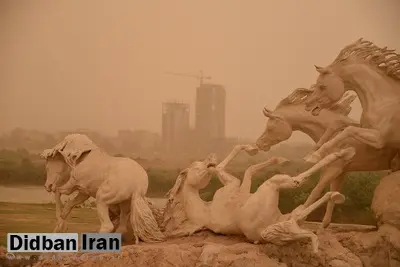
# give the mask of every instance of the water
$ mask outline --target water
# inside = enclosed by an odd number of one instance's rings
[[[28,186],[12,187],[0,186],[0,202],[22,203],[35,204],[39,204],[54,203],[54,194],[46,191],[44,187],[36,186]],[[152,199],[156,205],[161,207],[165,205],[166,199],[160,198],[152,198]],[[70,198],[70,196],[63,196],[62,199]]]

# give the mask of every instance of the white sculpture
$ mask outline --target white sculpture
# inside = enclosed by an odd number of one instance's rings
[[[306,109],[314,115],[318,115],[321,109],[328,108],[341,98],[345,91],[354,90],[359,97],[363,111],[359,127],[349,126],[345,130],[323,145],[311,155],[305,159],[310,162],[316,162],[344,140],[352,138],[360,142],[378,149],[387,146],[400,149],[400,134],[397,128],[400,124],[400,55],[386,48],[380,48],[369,41],[360,39],[355,42],[343,48],[335,60],[327,68],[315,67],[319,74],[314,92],[307,100]]]
[[[153,242],[162,241],[164,237],[159,228],[145,198],[148,186],[148,176],[143,167],[131,159],[111,156],[104,152],[91,141],[86,135],[72,134],[67,136],[58,144],[54,148],[45,150],[41,156],[46,159],[46,166],[47,176],[45,186],[48,191],[56,192],[57,222],[63,222],[71,211],[74,206],[83,202],[90,197],[96,198],[97,211],[101,223],[100,232],[112,232],[116,229],[109,216],[109,208],[115,212],[119,212],[118,227],[117,231],[123,233],[129,233],[128,221],[130,220],[136,244],[140,239],[146,242]],[[70,195],[75,190],[79,191],[78,195],[67,203],[64,207],[60,207],[60,194]],[[62,226],[55,229],[60,231]]]
[[[249,167],[246,171],[241,185],[240,180],[225,172],[224,168],[229,161],[238,154],[240,150],[245,150],[251,153],[255,150],[250,144],[243,146],[236,146],[226,159],[216,166],[216,157],[212,154],[203,161],[194,162],[186,169],[182,171],[169,194],[170,198],[164,213],[174,215],[172,216],[165,215],[165,224],[170,224],[174,221],[175,230],[170,227],[171,235],[188,235],[205,228],[219,234],[243,234],[254,243],[269,242],[281,245],[286,242],[307,238],[311,239],[314,253],[318,250],[318,237],[310,231],[301,229],[298,223],[303,221],[306,216],[322,204],[330,200],[339,203],[344,202],[344,196],[337,192],[329,192],[307,208],[299,207],[289,214],[282,215],[278,207],[280,189],[297,187],[304,183],[308,176],[339,158],[345,158],[349,160],[354,154],[354,149],[350,148],[331,154],[305,172],[295,177],[279,174],[269,179],[260,186],[254,194],[250,193],[252,175],[265,166],[282,163],[287,160],[280,158],[272,158],[265,162]],[[216,173],[224,186],[217,190],[211,202],[204,202],[199,195],[199,191],[207,185],[212,177],[212,173]]]
[[[350,104],[355,100],[354,96],[348,96],[343,98],[331,108],[322,110],[318,116],[314,116],[305,110],[305,103],[307,99],[314,91],[304,88],[298,88],[292,92],[289,96],[282,100],[273,111],[264,108],[263,113],[268,119],[265,130],[256,142],[257,147],[267,152],[272,146],[289,139],[294,131],[300,131],[308,135],[318,146],[321,145],[349,125],[358,125],[354,121],[347,117],[351,110]],[[391,168],[391,160],[397,155],[397,150],[392,148],[377,149],[362,143],[353,139],[347,139],[344,144],[356,148],[356,155],[349,161],[339,159],[331,164],[321,172],[320,181],[313,190],[304,204],[306,208],[317,199],[322,193],[325,187],[330,183],[330,191],[340,191],[344,178],[346,172],[355,171],[370,171],[387,170]],[[334,202],[329,202],[322,223],[323,227],[327,227],[331,222],[334,206]]]
[[[228,181],[221,179],[220,180],[224,186],[216,191],[211,202],[205,202],[200,198],[199,191],[207,186],[211,180],[216,164],[216,156],[211,154],[203,161],[195,161],[187,168],[180,173],[172,189],[167,193],[168,199],[167,205],[164,211],[164,220],[162,228],[166,230],[168,236],[185,236],[204,229],[209,229],[216,233],[227,234],[242,234],[236,226],[233,219],[234,213],[226,213],[225,208],[232,210],[237,206],[238,200],[236,198],[240,185],[240,180],[234,178],[234,182]],[[232,151],[217,167],[222,168],[228,164],[241,150],[245,150],[250,154],[255,154],[259,150],[249,145],[237,145]],[[265,165],[274,164],[273,159]]]

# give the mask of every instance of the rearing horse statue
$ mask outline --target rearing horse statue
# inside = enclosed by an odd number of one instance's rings
[[[308,135],[318,145],[323,144],[348,125],[356,125],[358,124],[347,117],[351,110],[350,104],[356,99],[352,96],[344,98],[329,109],[325,109],[320,112],[319,116],[314,116],[309,112],[305,110],[307,100],[313,92],[313,90],[304,88],[298,88],[287,97],[281,100],[273,112],[264,107],[263,113],[268,119],[265,131],[258,139],[256,143],[261,150],[268,151],[272,146],[289,139],[294,131],[299,131]],[[306,207],[315,201],[322,193],[325,187],[330,183],[330,191],[339,191],[344,179],[344,173],[352,171],[370,171],[387,170],[391,168],[391,161],[396,155],[397,149],[387,148],[378,149],[367,145],[353,139],[348,139],[345,144],[356,148],[356,155],[349,161],[339,159],[331,164],[322,171],[320,180],[316,187],[312,191],[304,205]],[[334,202],[328,202],[326,212],[323,221],[323,226],[326,227],[330,224],[334,206]]]
[[[343,95],[347,91],[355,91],[359,98],[363,110],[359,126],[350,126],[321,147],[305,160],[314,163],[321,159],[335,147],[340,146],[342,141],[352,138],[366,145],[379,149],[386,147],[400,148],[400,132],[398,128],[400,124],[400,55],[393,50],[379,47],[369,41],[360,39],[342,49],[336,59],[327,67],[315,67],[319,74],[314,91],[306,102],[305,109],[317,116],[322,109],[332,107]]]

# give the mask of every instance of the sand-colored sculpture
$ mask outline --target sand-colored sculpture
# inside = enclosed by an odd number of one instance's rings
[[[351,110],[351,103],[355,100],[354,96],[345,96],[333,106],[327,109],[321,110],[319,116],[314,116],[309,112],[305,110],[305,104],[308,97],[313,93],[313,89],[298,88],[287,97],[282,100],[273,111],[264,108],[263,113],[268,119],[265,130],[256,142],[257,146],[262,150],[267,151],[273,146],[290,138],[294,131],[299,131],[305,133],[316,143],[318,147],[337,134],[346,127],[350,125],[357,125],[356,122],[347,117]],[[397,153],[397,149],[385,147],[381,149],[377,149],[353,139],[347,139],[344,144],[356,148],[356,155],[349,161],[339,159],[331,164],[321,172],[320,181],[313,190],[304,204],[307,207],[317,199],[322,193],[325,187],[330,184],[330,191],[339,191],[343,182],[345,173],[351,171],[374,171],[391,169],[396,170],[391,164]],[[327,227],[331,223],[334,206],[334,202],[329,202],[322,223],[323,227]]]
[[[354,154],[354,149],[350,148],[333,153],[322,160],[303,173],[295,177],[282,174],[276,175],[269,179],[260,186],[255,193],[250,194],[251,179],[255,172],[269,165],[282,163],[287,160],[278,157],[272,158],[265,162],[249,167],[246,171],[242,182],[224,170],[226,164],[242,150],[253,151],[254,147],[250,145],[236,147],[225,160],[216,167],[216,157],[212,154],[203,161],[197,161],[181,172],[171,193],[170,204],[165,211],[171,212],[172,207],[179,207],[180,213],[180,223],[175,225],[175,235],[188,235],[205,228],[219,234],[243,234],[251,241],[255,243],[263,243],[268,242],[280,245],[292,241],[300,239],[311,239],[313,251],[318,252],[318,237],[310,231],[300,228],[298,223],[303,221],[306,216],[323,204],[329,201],[340,203],[344,202],[344,196],[337,192],[329,192],[307,208],[299,207],[289,214],[282,214],[278,208],[279,200],[279,190],[285,188],[293,188],[301,186],[311,174],[340,158],[350,159]],[[199,191],[211,181],[212,173],[216,173],[224,186],[215,193],[212,201],[206,202],[200,198]],[[179,200],[173,199],[176,194],[182,194]],[[166,222],[177,218],[173,217],[165,217]]]
[[[342,49],[336,59],[326,68],[315,66],[319,74],[314,92],[306,101],[306,110],[311,111],[313,115],[318,115],[321,109],[328,108],[341,98],[345,92],[350,90],[355,91],[359,98],[363,109],[360,126],[349,126],[345,130],[323,145],[316,151],[305,159],[310,162],[316,162],[322,158],[333,148],[344,140],[352,138],[360,142],[378,149],[388,146],[400,149],[400,133],[398,129],[400,122],[400,55],[386,48],[381,48],[369,41],[360,39]]]
[[[208,229],[216,233],[227,234],[241,234],[234,222],[234,212],[226,213],[225,209],[233,210],[237,206],[239,199],[237,198],[240,184],[240,180],[236,179],[231,183],[222,179],[220,180],[224,186],[216,191],[211,202],[207,202],[203,201],[200,196],[199,191],[207,186],[211,180],[217,163],[217,159],[215,154],[211,154],[203,161],[195,161],[187,168],[182,171],[177,178],[175,184],[167,194],[168,201],[163,213],[163,220],[162,227],[165,231],[166,235],[172,237],[187,236],[204,229]],[[257,152],[258,149],[250,145],[237,145],[225,159],[219,164],[217,168],[224,168],[242,149],[251,155]],[[278,162],[271,160],[265,166],[273,164]]]
[[[90,197],[96,198],[97,211],[101,224],[99,232],[109,233],[115,231],[123,233],[129,233],[128,221],[130,220],[135,242],[138,243],[140,239],[146,242],[153,242],[162,241],[164,236],[159,229],[157,223],[145,198],[148,186],[148,176],[143,167],[131,159],[111,156],[104,152],[85,135],[79,134],[72,134],[67,136],[53,148],[45,150],[41,156],[46,159],[46,168],[47,174],[45,186],[48,191],[56,192],[56,198],[63,194],[69,195],[76,190],[80,193],[63,207],[57,207],[58,221],[65,220],[74,206],[83,202]],[[117,230],[109,217],[109,208],[120,211]]]

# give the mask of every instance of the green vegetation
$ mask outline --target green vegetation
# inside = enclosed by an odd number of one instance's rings
[[[45,171],[43,163],[38,155],[31,155],[28,151],[24,150],[7,150],[3,149],[5,150],[0,150],[0,184],[5,185],[38,185],[42,186],[44,183]]]
[[[355,172],[346,174],[345,182],[343,186],[342,192],[346,197],[346,202],[335,209],[334,222],[345,223],[375,224],[375,221],[370,206],[375,188],[384,172]],[[0,185],[35,185],[42,186],[45,180],[44,162],[40,160],[38,156],[30,154],[24,150],[13,151],[7,150],[0,150]],[[149,186],[148,195],[151,197],[163,197],[174,184],[180,170],[169,170],[153,168],[148,168],[147,170],[149,177]],[[294,209],[298,205],[304,203],[312,189],[318,181],[319,174],[315,174],[303,187],[293,190],[286,190],[281,193],[280,207],[283,212],[288,212]],[[253,178],[252,189],[253,193],[267,178],[279,173],[296,174],[308,168],[304,162],[297,163],[292,162],[283,166],[267,168]],[[221,185],[217,179],[213,179],[211,182],[201,193],[204,200],[211,200],[214,193]],[[321,220],[325,209],[323,206],[321,209],[314,212],[309,218],[311,220]],[[236,171],[239,167],[235,165],[235,170],[230,170],[231,173],[237,177],[243,177],[243,172],[247,166],[240,167],[241,171]]]

